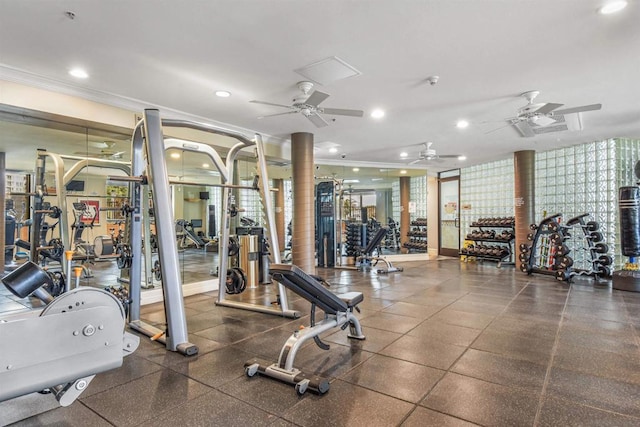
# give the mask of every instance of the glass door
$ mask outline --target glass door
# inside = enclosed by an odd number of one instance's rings
[[[450,171],[445,173],[440,174],[439,185],[439,254],[445,256],[458,256],[460,247],[459,216],[459,172],[455,171],[455,176],[452,176],[454,172]]]

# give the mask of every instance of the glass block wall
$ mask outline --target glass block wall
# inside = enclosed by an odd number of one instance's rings
[[[400,224],[400,218],[401,214],[400,207],[400,189],[399,180],[392,181],[392,217],[396,223]]]
[[[413,221],[419,218],[427,218],[427,176],[422,176],[420,177],[410,177],[410,201],[416,203],[416,211],[410,214],[410,220]]]
[[[263,210],[259,192],[254,190],[244,189],[240,189],[239,194],[239,201],[238,206],[245,210],[238,215],[241,217],[247,217],[256,221],[261,225],[263,222]],[[241,180],[240,185],[247,186],[253,186],[253,180]]]
[[[590,220],[598,221],[616,268],[626,262],[620,254],[617,196],[619,186],[635,185],[634,165],[640,158],[640,140],[632,139],[609,139],[576,146],[536,153],[535,178],[535,206],[536,222],[540,222],[546,216],[561,212],[565,221],[584,213],[592,214]],[[514,183],[513,160],[509,159],[461,169],[461,238],[468,232],[470,222],[477,218],[495,216],[513,216]]]
[[[285,240],[285,247],[287,247],[291,239],[288,233],[289,228],[288,227],[292,220],[293,208],[292,185],[292,180],[284,180],[284,190],[285,194],[284,201],[285,231],[286,235]]]
[[[427,218],[427,177],[426,176],[414,177],[410,177],[410,201],[416,203],[416,212],[410,214],[410,220],[413,221],[418,218]],[[392,217],[399,225],[400,221],[400,189],[399,180],[395,180],[392,184]]]
[[[590,213],[588,220],[594,220],[600,223],[600,229],[612,255],[616,242],[616,228],[617,208],[616,195],[618,186],[616,176],[616,157],[615,140],[609,139],[540,153],[536,153],[535,190],[536,222],[539,222],[546,216],[562,212],[564,223],[579,214]]]
[[[471,223],[479,218],[514,216],[514,169],[513,158],[507,159],[461,169],[460,174],[460,222],[461,242],[468,232]]]
[[[638,185],[640,180],[635,176],[634,169],[637,162],[640,161],[640,140],[636,139],[621,139],[614,139],[616,155],[616,179],[619,187],[626,186],[631,186]],[[614,249],[614,264],[617,268],[623,266],[628,260],[622,256],[620,242],[616,242]],[[616,235],[620,235],[619,218],[616,222]],[[618,193],[616,188],[615,200],[617,204],[618,198]]]

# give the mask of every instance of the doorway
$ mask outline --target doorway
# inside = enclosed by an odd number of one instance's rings
[[[439,195],[438,199],[439,207],[439,247],[438,251],[439,255],[448,256],[458,256],[460,247],[459,194],[460,187],[459,170],[443,172],[439,174]]]

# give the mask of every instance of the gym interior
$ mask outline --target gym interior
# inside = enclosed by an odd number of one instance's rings
[[[377,426],[640,425],[640,184],[640,134],[611,132],[568,144],[522,146],[487,160],[463,163],[459,155],[437,155],[429,142],[414,147],[417,157],[399,163],[358,161],[359,148],[332,160],[337,144],[322,136],[322,114],[354,115],[353,110],[315,109],[325,98],[309,81],[296,84],[306,98],[311,128],[289,129],[285,138],[180,110],[180,104],[96,101],[91,94],[24,82],[3,67],[0,76],[0,181],[5,212],[0,232],[4,268],[0,288],[0,335],[2,339],[0,382],[0,425],[138,426],[187,425]],[[525,135],[551,117],[542,111],[510,126]],[[562,110],[559,104],[533,104],[534,90],[522,94],[535,108]],[[590,105],[564,115],[596,114]]]

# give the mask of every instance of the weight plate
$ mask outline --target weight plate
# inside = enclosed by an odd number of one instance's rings
[[[602,265],[598,266],[598,274],[605,277],[609,277],[612,275],[612,271],[610,266],[609,266]]]
[[[153,269],[154,279],[158,281],[162,280],[162,275],[161,268],[159,260],[156,260],[154,263]]]
[[[613,263],[613,259],[611,256],[604,254],[606,255],[600,255],[596,261],[600,264],[604,266],[608,266],[612,264]]]
[[[596,243],[596,245],[594,247],[595,252],[604,254],[609,252],[609,249],[607,244],[600,242],[601,243]]]
[[[587,230],[591,232],[596,231],[599,229],[599,223],[595,221],[590,221],[586,223],[586,226]]]

